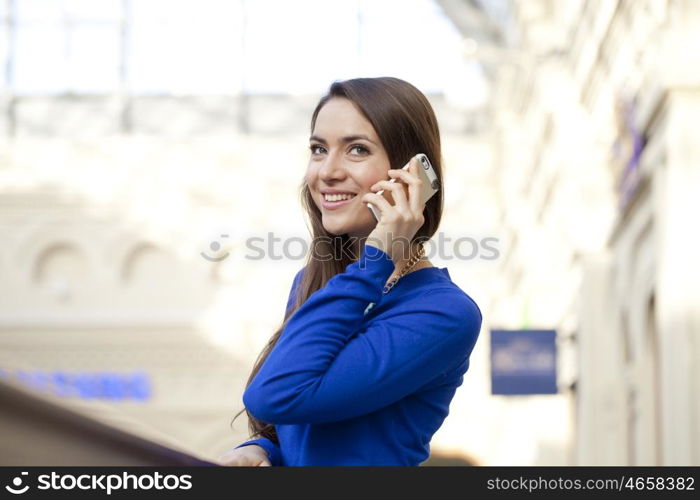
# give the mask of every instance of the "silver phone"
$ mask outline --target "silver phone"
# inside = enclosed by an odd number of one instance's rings
[[[420,166],[418,174],[423,182],[420,194],[420,202],[425,203],[438,191],[440,186],[438,178],[427,156],[423,153],[419,153],[412,158],[417,158]],[[378,222],[380,218],[380,211],[374,207],[371,203],[367,203],[368,207]],[[408,170],[410,164],[410,160],[403,168],[404,170]],[[384,190],[380,190],[375,194],[382,195]],[[395,182],[397,178],[392,178],[390,182]]]

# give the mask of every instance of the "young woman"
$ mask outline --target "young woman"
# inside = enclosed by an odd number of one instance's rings
[[[219,458],[220,464],[237,466],[418,465],[429,457],[429,442],[448,414],[449,405],[469,365],[469,358],[480,331],[482,316],[475,302],[452,281],[446,268],[436,268],[425,258],[422,244],[436,232],[441,218],[443,199],[442,188],[423,205],[418,198],[420,182],[414,160],[407,172],[401,169],[416,153],[426,153],[442,182],[440,139],[437,121],[428,100],[418,89],[404,81],[389,77],[353,79],[334,83],[318,104],[311,119],[310,160],[301,190],[302,202],[312,225],[314,243],[305,266],[294,277],[283,323],[260,354],[243,395],[252,438]],[[381,212],[378,223],[366,205],[371,202]]]

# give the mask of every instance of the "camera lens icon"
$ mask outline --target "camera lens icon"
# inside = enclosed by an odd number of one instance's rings
[[[23,494],[29,489],[29,485],[26,485],[22,488],[20,488],[22,484],[22,477],[18,476],[12,479],[12,484],[15,488],[11,486],[7,485],[5,487],[7,491],[13,494]],[[28,472],[21,472],[21,476],[25,476],[28,475]]]
[[[223,255],[219,256],[211,257],[204,252],[201,252],[200,255],[205,259],[211,262],[219,262],[225,259],[229,256],[228,252]],[[209,245],[209,250],[215,253],[219,252],[221,248],[221,244],[217,241],[212,241]],[[230,236],[227,234],[221,234],[220,237],[223,238],[227,238]]]

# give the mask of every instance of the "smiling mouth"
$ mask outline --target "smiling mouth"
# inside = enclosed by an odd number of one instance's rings
[[[351,193],[346,194],[322,194],[322,206],[327,209],[333,209],[338,208],[347,204],[354,199],[358,195]]]
[[[351,200],[357,195],[353,193],[348,193],[344,194],[323,194],[323,200],[331,203],[339,201],[344,201]]]

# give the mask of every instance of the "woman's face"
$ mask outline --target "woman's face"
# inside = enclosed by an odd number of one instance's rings
[[[371,192],[370,187],[378,181],[388,179],[390,164],[387,154],[373,127],[349,99],[335,97],[328,101],[319,111],[310,140],[311,155],[305,178],[312,196],[322,215],[323,227],[330,233],[336,235],[347,234],[351,236],[366,237],[376,225],[376,220],[361,198],[363,194]],[[384,196],[393,204],[387,191]],[[346,194],[339,197],[338,193]]]

